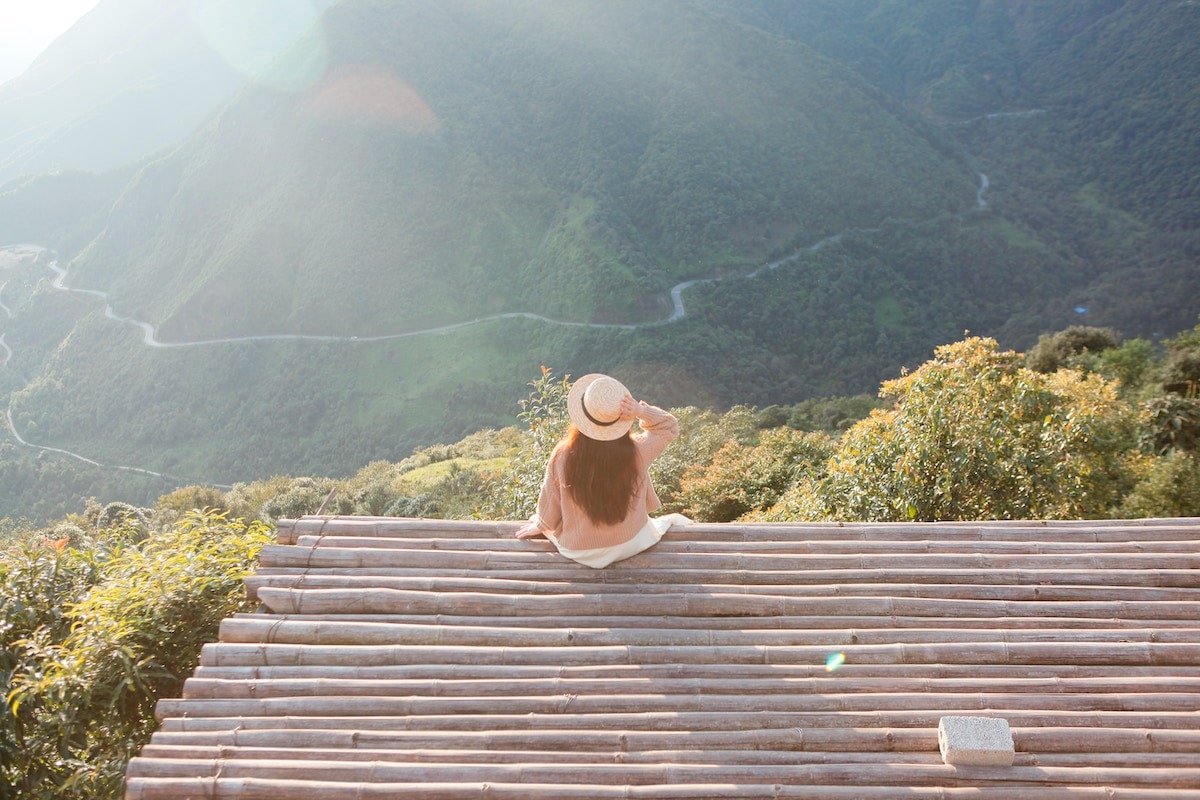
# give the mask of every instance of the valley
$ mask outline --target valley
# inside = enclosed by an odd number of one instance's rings
[[[1187,212],[1189,95],[1169,79],[1188,63],[1190,14],[1113,0],[1009,10],[988,2],[908,6],[888,0],[803,0],[792,6],[749,0],[699,0],[658,5],[573,3],[543,10],[519,3],[378,4],[347,0],[326,7],[317,29],[326,67],[310,83],[285,90],[248,81],[174,144],[105,173],[63,171],[20,178],[0,187],[0,241],[37,241],[56,255],[0,277],[0,396],[16,435],[0,440],[1,514],[19,513],[43,486],[75,496],[155,497],[181,477],[232,484],[278,473],[349,474],[371,460],[400,460],[417,447],[508,424],[541,364],[562,373],[607,370],[676,406],[768,405],[866,391],[969,330],[1024,349],[1045,332],[1084,322],[1155,340],[1191,326],[1198,312],[1200,240]],[[1155,65],[1081,94],[1121,51]],[[910,14],[923,22],[907,40],[890,34]],[[95,464],[138,465],[120,475]]]

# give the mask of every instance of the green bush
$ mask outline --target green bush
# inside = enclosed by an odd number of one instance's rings
[[[821,517],[874,520],[939,520],[1009,518],[1084,518],[1105,516],[1128,485],[1136,416],[1132,406],[1117,398],[1116,385],[1099,376],[1064,370],[1047,375],[1024,368],[1018,353],[1000,352],[994,339],[973,338],[938,348],[934,358],[911,374],[883,384],[881,394],[897,398],[894,410],[878,411],[848,430],[815,493]]]
[[[535,509],[547,461],[554,448],[566,432],[569,422],[566,407],[566,398],[571,385],[570,376],[556,377],[548,367],[542,366],[540,376],[530,383],[532,391],[520,402],[521,410],[518,416],[525,428],[510,467],[499,475],[487,481],[477,510],[480,515],[495,519],[527,519]]]
[[[786,490],[798,481],[821,471],[833,451],[832,441],[825,434],[800,432],[787,428],[764,431],[757,444],[748,447],[731,440],[715,454],[710,462],[696,463],[684,478],[681,499],[686,514],[696,520],[718,522],[730,521],[752,512],[765,510],[775,505]]]
[[[3,595],[8,712],[3,722],[3,795],[38,800],[76,800],[118,797],[126,760],[147,740],[155,725],[153,708],[159,697],[178,696],[184,679],[194,669],[202,644],[215,638],[220,620],[238,610],[249,610],[242,581],[271,532],[260,522],[229,521],[222,514],[192,512],[171,528],[137,545],[110,551],[102,562],[92,554],[56,546],[38,553],[6,555],[2,563]]]
[[[1050,373],[1068,365],[1072,357],[1085,353],[1096,354],[1116,347],[1118,343],[1118,335],[1111,329],[1088,326],[1071,326],[1066,329],[1055,333],[1041,335],[1037,343],[1026,355],[1026,364],[1029,368],[1042,373]]]
[[[1146,473],[1120,505],[1117,516],[1123,518],[1200,516],[1200,455],[1177,451],[1165,456],[1152,459]]]
[[[1175,451],[1196,452],[1200,449],[1200,398],[1185,397],[1169,394],[1147,402],[1145,406],[1145,419],[1140,440],[1144,448],[1157,454],[1164,455]]]

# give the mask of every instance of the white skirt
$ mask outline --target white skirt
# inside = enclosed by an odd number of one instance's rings
[[[651,547],[659,541],[668,529],[677,524],[689,524],[693,521],[681,514],[674,513],[655,518],[650,518],[646,524],[632,539],[622,543],[605,547],[580,550],[572,550],[561,546],[556,540],[552,538],[560,554],[586,566],[599,569],[637,554]]]

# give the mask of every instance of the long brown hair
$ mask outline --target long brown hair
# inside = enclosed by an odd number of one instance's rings
[[[639,479],[636,446],[628,433],[616,440],[602,441],[588,438],[573,423],[558,448],[564,460],[564,481],[574,500],[594,524],[617,524],[627,517]]]

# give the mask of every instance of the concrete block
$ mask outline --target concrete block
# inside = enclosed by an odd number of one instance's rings
[[[944,763],[952,765],[1012,766],[1015,756],[1014,744],[1010,727],[1006,720],[1001,718],[958,716],[946,716],[939,719],[938,734],[939,747]]]

